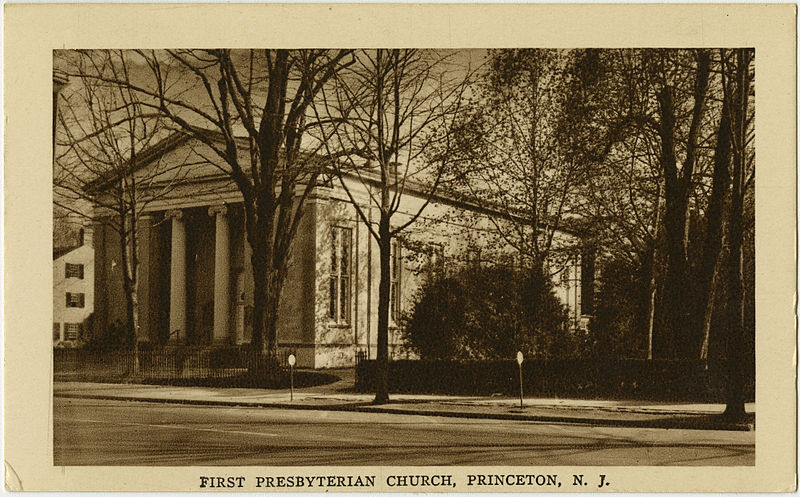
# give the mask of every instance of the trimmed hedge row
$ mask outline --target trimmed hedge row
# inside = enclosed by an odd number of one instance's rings
[[[673,400],[722,401],[724,394],[724,382],[717,372],[718,368],[706,367],[703,361],[683,361],[624,359],[534,359],[524,361],[522,371],[525,396]],[[519,395],[519,370],[516,361],[480,361],[466,362],[444,361],[400,360],[390,362],[389,385],[390,393],[427,393],[477,395]],[[356,390],[362,392],[374,392],[375,360],[359,362],[356,368]],[[747,376],[747,396],[753,398],[753,373]]]

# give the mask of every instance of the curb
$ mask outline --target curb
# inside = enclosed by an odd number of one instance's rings
[[[597,426],[641,428],[712,430],[739,431],[751,431],[755,429],[754,423],[731,423],[718,421],[713,418],[695,415],[663,414],[664,418],[658,419],[619,419],[558,416],[468,412],[403,408],[379,407],[369,404],[315,405],[213,400],[185,399],[173,399],[153,397],[125,397],[112,395],[59,393],[54,391],[53,397],[140,402],[202,406],[242,407],[349,412],[376,413],[445,417],[453,418],[484,419],[554,423],[563,424],[575,424]]]

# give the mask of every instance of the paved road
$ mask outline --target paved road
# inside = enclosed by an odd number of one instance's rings
[[[753,465],[755,461],[755,432],[677,430],[604,427],[512,421],[445,418],[428,416],[254,408],[229,408],[148,403],[54,398],[54,465],[203,465],[261,466],[304,465],[544,465]]]

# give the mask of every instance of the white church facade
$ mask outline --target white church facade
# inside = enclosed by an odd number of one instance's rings
[[[214,154],[196,139],[177,135],[142,155],[150,157],[151,164],[143,163],[136,174],[147,175],[152,164],[192,163],[187,170],[167,167],[147,186],[155,189],[170,184],[169,193],[149,201],[138,221],[139,281],[139,341],[168,346],[227,347],[246,346],[252,338],[253,282],[249,245],[245,234],[241,194],[223,171],[208,161]],[[377,245],[337,179],[314,189],[304,203],[303,214],[291,251],[288,271],[281,296],[277,329],[279,349],[295,352],[299,366],[320,368],[352,365],[359,351],[374,359],[377,341],[377,305],[380,270]],[[489,261],[499,249],[483,235],[492,229],[488,216],[499,215],[484,207],[464,204],[442,196],[434,198],[404,236],[393,242],[391,265],[390,345],[394,355],[404,354],[398,327],[401,313],[408,309],[429,267],[462,265],[480,251]],[[119,240],[97,211],[94,228],[95,273],[93,334],[102,334],[112,323],[125,321],[124,293],[122,289]],[[574,326],[585,325],[588,316],[586,286],[590,278],[585,261],[576,256],[553,276],[557,293],[568,308]],[[404,223],[425,201],[424,195],[407,188],[395,223]],[[377,221],[377,213],[369,210],[369,182],[350,177],[348,185],[369,218]],[[559,243],[578,245],[581,240],[575,233],[559,232]]]

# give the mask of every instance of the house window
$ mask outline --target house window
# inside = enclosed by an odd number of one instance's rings
[[[329,318],[334,322],[341,324],[347,324],[350,320],[350,307],[351,295],[350,288],[351,270],[352,232],[351,228],[334,227],[331,232],[330,261],[329,300]]]
[[[78,339],[80,334],[81,324],[79,323],[65,323],[65,340],[73,341]]]
[[[54,321],[53,326],[53,340],[56,341],[60,341],[61,339],[61,328],[60,323]]]
[[[400,313],[401,309],[400,305],[401,283],[401,259],[400,246],[397,240],[392,240],[390,248],[390,321],[396,324],[399,323]]]
[[[84,279],[84,264],[77,264],[65,263],[65,278],[73,278]]]
[[[85,306],[85,293],[76,293],[66,292],[66,307],[81,308]]]
[[[566,301],[565,303],[569,309],[570,317],[573,321],[573,328],[577,326],[577,321],[581,314],[581,278],[580,261],[577,259],[570,259],[564,268],[561,275],[561,286],[565,289]]]

